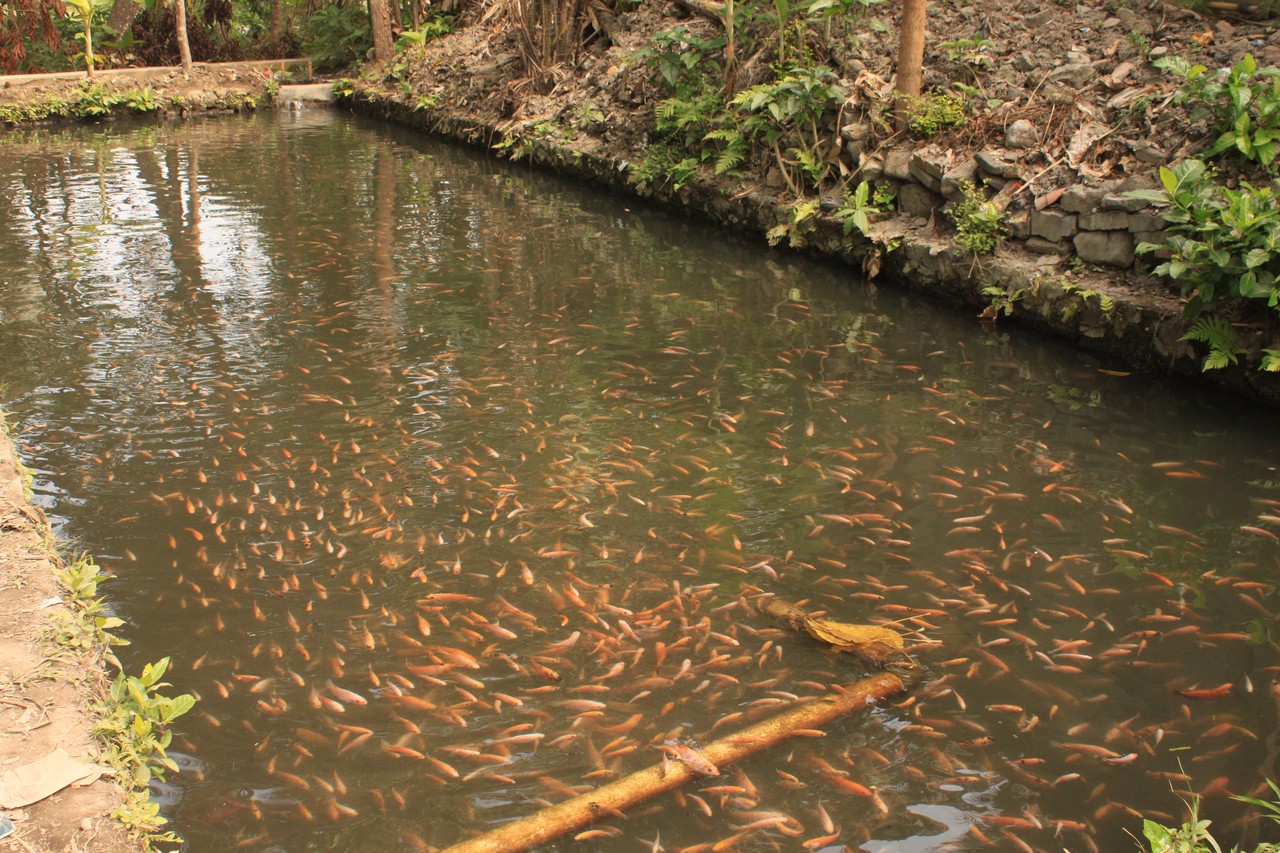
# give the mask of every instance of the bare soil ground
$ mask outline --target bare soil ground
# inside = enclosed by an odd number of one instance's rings
[[[1248,51],[1261,64],[1280,64],[1280,31],[1275,20],[1253,20],[1234,12],[1211,16],[1160,0],[979,0],[936,0],[928,5],[924,90],[967,88],[968,119],[959,127],[934,139],[939,146],[973,150],[1003,146],[1007,127],[1019,118],[1031,122],[1039,140],[1021,157],[1036,179],[1027,190],[1038,195],[1067,184],[1154,173],[1156,166],[1192,156],[1212,143],[1207,126],[1188,119],[1187,110],[1169,102],[1178,81],[1151,64],[1162,56],[1182,56],[1213,69],[1231,65]],[[653,108],[670,93],[640,56],[658,34],[680,25],[702,39],[723,36],[720,26],[689,10],[697,2],[644,2],[597,33],[576,59],[544,68],[540,79],[521,60],[522,51],[504,16],[472,14],[452,35],[428,44],[404,63],[398,82],[420,95],[438,95],[454,108],[517,122],[556,120],[569,133],[596,139],[604,152],[624,160],[638,155],[654,132]],[[897,4],[882,3],[838,20],[827,32],[821,24],[810,27],[806,37],[810,60],[833,68],[850,94],[841,123],[852,123],[871,115],[891,87],[898,30]],[[764,80],[775,57],[771,42],[744,38],[739,53],[738,91]],[[1077,167],[1067,166],[1067,147],[1085,125],[1097,125],[1105,136],[1093,142]],[[876,126],[872,152],[901,141],[904,136]],[[600,110],[602,121],[587,121],[590,109]]]
[[[75,758],[93,761],[99,751],[89,732],[93,720],[89,706],[97,692],[102,675],[101,662],[66,653],[56,654],[49,639],[54,602],[62,593],[55,579],[45,518],[27,502],[10,440],[0,433],[0,614],[0,777],[61,748]],[[82,788],[69,787],[32,805],[2,812],[13,821],[14,831],[0,842],[0,851],[93,851],[97,853],[122,853],[141,849],[108,814],[121,801],[121,791],[105,776]]]

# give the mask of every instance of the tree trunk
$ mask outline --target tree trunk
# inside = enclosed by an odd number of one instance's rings
[[[283,0],[271,0],[269,8],[269,39],[272,45],[278,45],[283,38],[284,30]]]
[[[186,0],[175,0],[175,25],[176,35],[184,77],[189,77],[192,65],[192,61],[187,34],[186,7]]]
[[[920,96],[922,84],[922,64],[924,48],[926,16],[926,0],[904,0],[898,49],[895,89],[898,95],[895,111],[897,130],[905,129],[909,116],[911,101]]]
[[[392,35],[390,6],[388,0],[368,0],[375,55],[375,61],[380,64],[389,61],[394,53],[394,47]]]

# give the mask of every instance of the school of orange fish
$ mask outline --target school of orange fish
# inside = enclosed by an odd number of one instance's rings
[[[798,736],[738,767],[711,768],[690,787],[583,831],[565,849],[678,851],[891,849],[904,838],[928,849],[1113,850],[1147,817],[1181,819],[1173,788],[1198,792],[1240,839],[1266,830],[1230,808],[1229,794],[1259,795],[1277,774],[1280,658],[1273,640],[1280,503],[1251,466],[1276,447],[1221,461],[1168,424],[1100,421],[1096,410],[1047,399],[1054,384],[997,346],[984,353],[978,329],[916,334],[848,329],[849,296],[798,294],[800,266],[740,295],[699,281],[635,291],[626,279],[508,268],[505,249],[451,259],[503,282],[440,284],[410,276],[394,294],[363,280],[339,230],[315,228],[300,243],[290,279],[328,282],[304,300],[282,288],[256,320],[259,352],[243,359],[214,344],[232,312],[201,302],[170,329],[97,348],[82,415],[61,421],[28,398],[17,407],[32,426],[20,440],[45,482],[95,500],[55,509],[122,579],[109,593],[133,623],[139,659],[174,653],[173,682],[201,699],[179,726],[173,751],[184,768],[159,794],[194,850],[378,849],[434,850],[664,759],[697,760],[696,747],[860,677],[858,665],[758,614],[758,598],[775,594],[844,621],[888,624],[906,632],[927,675],[914,692],[867,715]],[[539,223],[558,214],[529,201],[513,218]]]

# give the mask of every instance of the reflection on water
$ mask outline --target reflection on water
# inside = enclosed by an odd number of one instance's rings
[[[1229,842],[1258,835],[1226,795],[1253,793],[1278,770],[1275,614],[1280,451],[1268,419],[1133,376],[1103,375],[1089,357],[980,327],[969,317],[850,281],[847,275],[534,174],[325,111],[193,123],[17,132],[0,139],[0,357],[23,452],[62,537],[97,554],[118,576],[108,593],[127,625],[129,665],[173,654],[173,685],[202,699],[179,726],[173,754],[184,770],[156,792],[192,850],[418,850],[446,844],[657,761],[663,739],[707,742],[860,675],[854,665],[758,616],[752,599],[771,592],[852,621],[891,622],[916,632],[928,677],[911,698],[774,750],[584,833],[582,849],[1128,849],[1143,812],[1172,820],[1180,807],[1169,785],[1200,791]]]

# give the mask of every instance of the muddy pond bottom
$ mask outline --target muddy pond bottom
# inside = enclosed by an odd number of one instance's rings
[[[1275,645],[1280,517],[1280,447],[1272,419],[1135,375],[820,265],[615,198],[360,119],[322,110],[185,123],[6,132],[0,139],[0,377],[39,500],[73,548],[88,550],[116,575],[105,591],[124,627],[128,668],[171,655],[170,691],[198,694],[196,709],[177,721],[171,755],[181,768],[154,789],[188,851],[421,851],[445,846],[661,761],[666,740],[696,748],[867,674],[858,663],[757,613],[760,596],[776,595],[845,622],[885,624],[906,632],[926,675],[909,696],[803,736],[545,848],[603,851],[1129,850],[1145,815],[1170,824],[1184,817],[1175,789],[1198,793],[1224,844],[1268,837],[1230,795],[1260,795],[1277,772],[1280,656]]]

